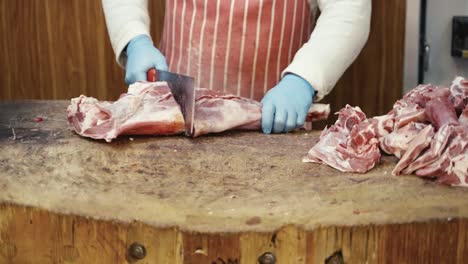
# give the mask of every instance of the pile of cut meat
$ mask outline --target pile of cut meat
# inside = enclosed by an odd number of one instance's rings
[[[127,93],[120,96],[116,102],[99,101],[94,98],[82,95],[71,100],[71,104],[68,108],[68,120],[78,134],[95,139],[104,139],[109,142],[120,135],[171,135],[184,133],[184,119],[179,106],[174,99],[166,82],[139,82],[130,86]],[[253,100],[232,95],[223,95],[207,89],[196,89],[196,95],[194,129],[194,135],[198,136],[210,133],[217,133],[229,130],[261,130],[261,103]],[[330,112],[330,106],[323,104],[314,104],[309,111],[308,121],[313,121],[327,119]]]
[[[380,150],[388,154],[395,155],[399,160],[392,173],[393,175],[408,174],[414,173],[419,176],[432,178],[441,183],[456,186],[468,187],[468,80],[458,76],[453,82],[450,88],[430,85],[421,85],[408,92],[403,98],[395,103],[392,110],[388,114],[367,119],[359,107],[352,107],[348,105],[339,111],[336,123],[322,132],[318,143],[312,148],[304,159],[304,162],[310,162],[323,163],[344,172],[350,172],[365,173],[374,167],[379,161],[381,156]]]

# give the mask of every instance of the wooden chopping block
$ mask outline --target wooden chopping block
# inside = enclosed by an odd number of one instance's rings
[[[258,263],[337,263],[464,263],[468,254],[468,190],[437,185],[415,177],[393,177],[390,173],[395,164],[394,158],[384,157],[381,164],[367,174],[340,173],[326,166],[302,163],[301,159],[318,139],[319,132],[268,136],[253,132],[247,133],[233,132],[191,139],[180,136],[166,137],[124,137],[110,143],[81,138],[71,131],[66,120],[66,102],[61,101],[0,102],[0,263]]]

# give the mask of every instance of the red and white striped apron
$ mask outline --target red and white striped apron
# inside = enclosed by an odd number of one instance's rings
[[[197,87],[208,88],[259,100],[263,97],[266,91],[276,85],[280,79],[280,75],[290,62],[298,49],[308,40],[312,27],[313,19],[308,0],[166,0],[166,13],[163,34],[160,48],[167,58],[170,70],[179,73],[195,77]]]

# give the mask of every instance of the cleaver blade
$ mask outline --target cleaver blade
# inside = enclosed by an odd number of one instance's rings
[[[160,81],[166,81],[173,95],[175,100],[181,108],[185,124],[185,132],[186,136],[192,137],[194,133],[195,92],[194,82],[194,78],[192,77],[174,73],[173,72],[158,70],[151,68],[147,73],[147,80],[151,82]]]

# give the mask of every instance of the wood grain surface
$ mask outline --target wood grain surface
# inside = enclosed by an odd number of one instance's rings
[[[114,100],[122,93],[126,91],[126,86],[124,82],[124,71],[117,65],[108,36],[100,0],[46,0],[42,1],[28,0],[0,0],[0,99],[68,99],[84,94],[96,97],[101,99]],[[156,43],[159,42],[164,16],[164,0],[150,0],[149,5],[152,20],[151,33]]]
[[[123,70],[117,66],[108,38],[100,0],[46,0],[42,1],[28,0],[0,0],[0,99],[68,99],[84,94],[104,100],[113,100],[126,90]],[[406,0],[387,1],[373,0],[372,28],[368,43],[357,60],[341,79],[332,93],[325,100],[332,103],[332,110],[336,111],[346,104],[360,105],[368,115],[380,114],[389,110],[394,101],[401,96],[403,81],[404,30]],[[161,33],[164,9],[164,0],[150,0],[150,11],[152,20],[151,33],[154,39],[158,41]]]
[[[301,162],[302,158],[318,139],[319,131],[308,133],[300,132],[278,135],[264,135],[260,132],[231,132],[205,136],[193,139],[181,136],[161,137],[122,137],[110,143],[82,138],[74,133],[66,120],[66,101],[0,102],[0,201],[41,208],[56,212],[127,222],[135,220],[158,227],[173,226],[192,232],[269,232],[290,224],[310,230],[323,226],[344,226],[393,224],[461,218],[468,217],[468,189],[442,186],[414,176],[392,176],[391,172],[396,162],[395,158],[384,156],[374,169],[365,174],[342,173],[327,166]],[[41,117],[43,122],[35,122],[35,117]]]
[[[307,231],[295,226],[286,226],[270,232],[202,233],[187,232],[173,227],[158,228],[138,222],[126,223],[99,220],[75,215],[60,214],[36,208],[0,203],[0,263],[16,264],[69,263],[103,263],[214,264],[242,264],[263,263],[256,261],[266,253],[272,253],[279,264],[348,263],[406,263],[410,264],[447,263],[465,263],[468,255],[468,219],[458,219],[398,224],[351,226],[326,226]],[[137,243],[145,247],[147,255],[140,260],[132,258],[129,249],[132,243]]]

